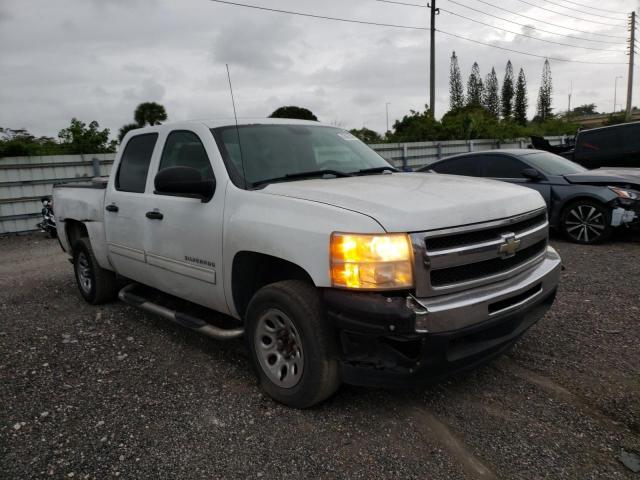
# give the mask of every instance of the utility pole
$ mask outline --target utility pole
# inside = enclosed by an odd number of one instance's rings
[[[633,78],[634,70],[635,40],[636,20],[636,14],[634,10],[631,14],[630,25],[631,30],[629,50],[629,61],[627,98],[626,113],[626,120],[631,121],[632,111]]]
[[[618,79],[622,79],[624,77],[620,76],[616,76],[615,78],[614,87],[614,101],[613,112],[615,115],[617,104],[617,83]]]
[[[386,129],[385,136],[388,131],[389,133],[389,110],[388,108],[390,104],[390,102],[388,102],[385,104],[386,108]]]
[[[429,106],[432,119],[435,115],[435,30],[436,32],[435,23],[435,18],[439,11],[436,7],[436,0],[431,0],[430,7],[430,17],[431,21],[430,26],[430,95]]]
[[[568,107],[567,114],[568,116],[571,112],[571,106],[572,88],[572,83],[571,81],[568,97]]]

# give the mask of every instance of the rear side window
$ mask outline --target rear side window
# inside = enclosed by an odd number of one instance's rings
[[[159,170],[171,167],[179,166],[190,167],[199,171],[203,179],[209,180],[214,178],[213,171],[204,147],[196,133],[189,131],[182,130],[171,132],[167,138],[163,151],[160,163]]]
[[[478,157],[472,156],[464,156],[466,157],[461,157],[443,161],[431,167],[431,169],[438,173],[445,174],[472,176],[480,176],[478,165]]]
[[[523,163],[515,158],[503,155],[487,155],[480,157],[484,167],[484,176],[492,178],[511,178],[509,179],[523,178],[522,172],[527,166]]]
[[[606,128],[590,131],[580,132],[576,153],[580,158],[593,157],[600,157],[616,153],[624,149],[624,138],[623,140],[624,131],[620,126],[613,128]]]
[[[139,193],[144,193],[149,166],[154,148],[158,137],[158,133],[151,133],[132,137],[128,142],[122,155],[116,178],[115,185],[116,189],[120,191]]]

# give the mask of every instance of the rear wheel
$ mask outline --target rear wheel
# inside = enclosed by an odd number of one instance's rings
[[[84,299],[91,304],[100,304],[115,300],[117,293],[117,280],[114,272],[101,268],[98,263],[94,255],[88,238],[80,238],[73,244],[73,260],[75,276],[79,291]]]
[[[325,320],[321,301],[315,287],[300,281],[282,281],[267,286],[258,291],[249,304],[246,316],[246,332],[245,337],[261,387],[276,401],[297,408],[307,408],[324,400],[333,394],[339,386],[338,359],[332,330]]]
[[[561,219],[561,227],[564,234],[568,239],[576,243],[587,244],[592,244],[600,242],[608,238],[612,233],[610,209],[604,205],[596,201],[587,199],[583,199],[570,203],[564,210]]]

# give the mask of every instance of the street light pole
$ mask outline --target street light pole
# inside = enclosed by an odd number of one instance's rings
[[[620,76],[616,76],[615,78],[614,87],[614,99],[613,112],[615,115],[617,103],[617,83],[618,79],[622,79],[624,77]]]

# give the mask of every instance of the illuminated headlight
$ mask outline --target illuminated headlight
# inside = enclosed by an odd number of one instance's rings
[[[331,237],[330,253],[331,259],[331,278],[333,287],[372,290],[385,290],[407,288],[413,288],[412,254],[411,243],[407,234],[381,234],[371,235],[340,233],[333,233]]]
[[[609,188],[619,197],[624,199],[635,200],[640,199],[640,192],[634,190],[617,187],[610,186]]]

